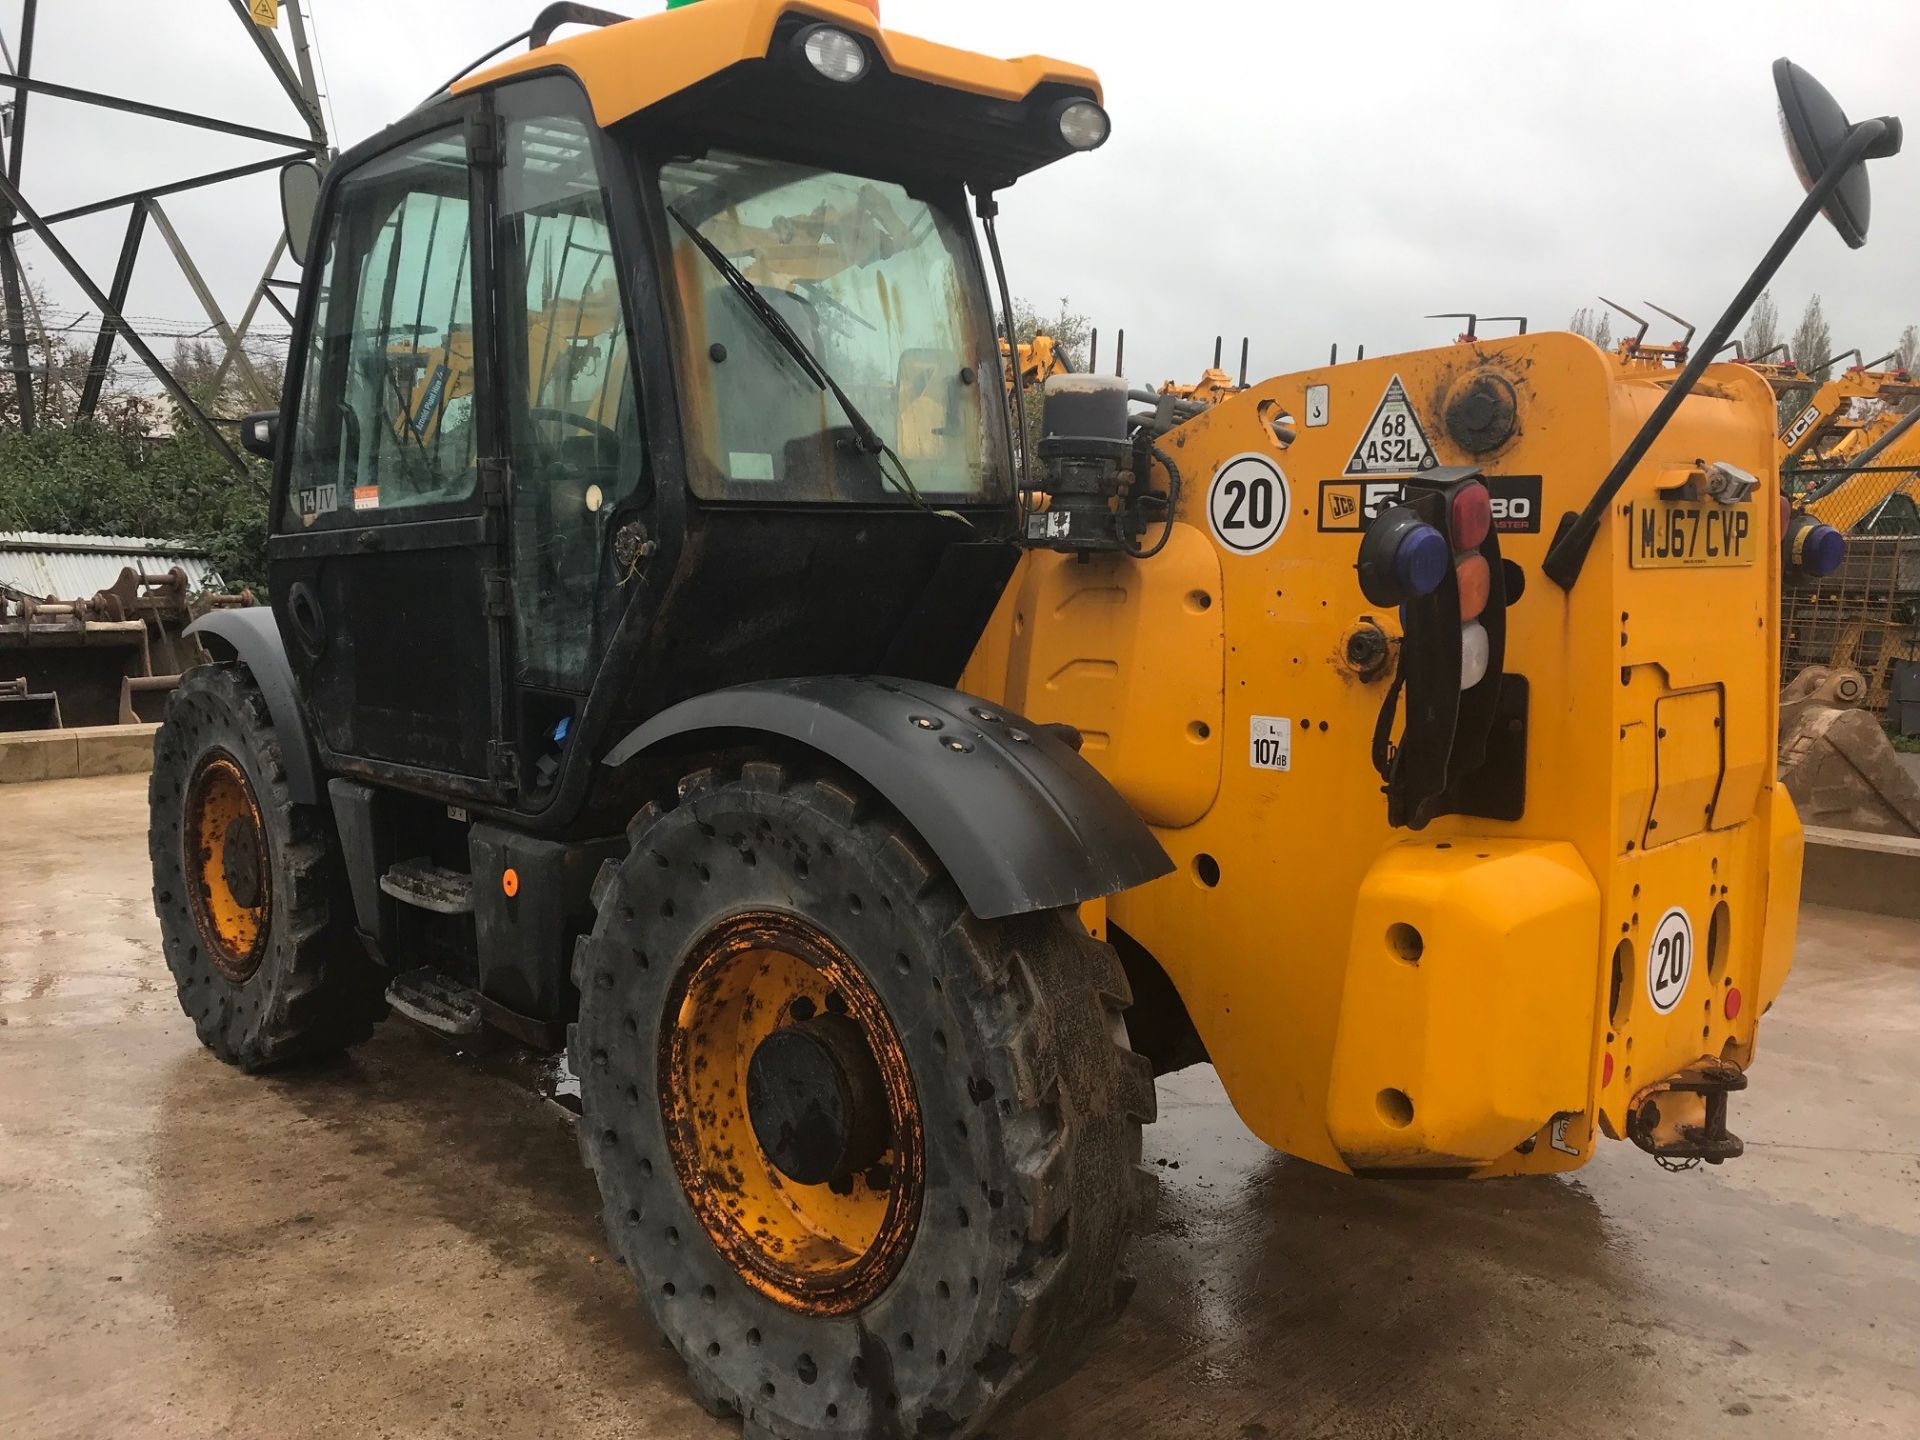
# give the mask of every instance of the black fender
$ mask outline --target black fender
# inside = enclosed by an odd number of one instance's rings
[[[210,637],[232,649],[237,660],[247,667],[264,698],[279,739],[291,797],[296,803],[319,804],[317,755],[299,702],[293,674],[272,610],[263,606],[212,611],[189,624],[184,634]]]
[[[861,777],[895,808],[938,856],[976,916],[992,918],[1071,905],[1121,891],[1170,873],[1174,866],[1150,830],[1108,781],[1052,728],[1034,725],[1011,711],[946,687],[916,681],[852,676],[821,676],[758,682],[708,693],[677,703],[631,731],[602,762],[616,768],[646,751],[704,732],[760,733],[808,746]]]

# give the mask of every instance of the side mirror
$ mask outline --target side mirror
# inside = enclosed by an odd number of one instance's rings
[[[276,453],[279,411],[266,411],[249,414],[241,419],[239,427],[239,437],[242,448],[249,453],[271,461]]]
[[[280,191],[286,242],[290,256],[303,269],[309,257],[322,180],[321,170],[310,161],[301,160],[287,165],[280,171]]]
[[[1772,65],[1782,128],[1792,162],[1804,188],[1810,191],[1832,163],[1855,129],[1832,94],[1806,71],[1783,57]],[[1864,246],[1870,222],[1870,185],[1864,160],[1898,154],[1902,139],[1900,122],[1895,117],[1883,117],[1884,135],[1839,179],[1822,212],[1851,249]]]

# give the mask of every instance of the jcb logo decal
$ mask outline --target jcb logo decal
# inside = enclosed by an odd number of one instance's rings
[[[1321,482],[1318,528],[1323,531],[1363,532],[1380,513],[1398,502],[1402,495],[1402,482],[1395,480],[1381,481],[1332,480]]]
[[[1820,411],[1817,405],[1809,405],[1794,421],[1781,438],[1786,446],[1791,447],[1802,438],[1819,418]]]

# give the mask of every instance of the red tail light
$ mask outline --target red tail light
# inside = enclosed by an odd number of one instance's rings
[[[1491,526],[1490,495],[1483,485],[1475,483],[1461,486],[1452,497],[1449,522],[1454,551],[1477,550],[1485,540]]]

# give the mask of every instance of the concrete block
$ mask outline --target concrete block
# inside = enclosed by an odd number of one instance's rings
[[[1802,902],[1920,920],[1920,839],[1817,826],[1806,826]]]
[[[154,739],[159,724],[137,724],[75,729],[77,773],[82,776],[149,772],[152,768]]]
[[[0,734],[0,783],[22,783],[71,778],[77,775],[77,743],[71,730],[53,730]]]

